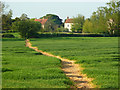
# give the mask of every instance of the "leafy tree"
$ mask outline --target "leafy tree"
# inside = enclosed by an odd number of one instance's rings
[[[6,11],[5,11],[8,7],[9,6],[4,3],[0,1],[0,13],[1,15],[6,13]]]
[[[48,15],[41,17],[52,21],[54,22],[54,23],[60,26],[62,23],[62,19],[59,18],[59,16],[52,14],[46,14]]]
[[[58,27],[58,25],[54,22],[49,19],[48,19],[44,27],[44,31],[49,32],[56,32],[56,30]]]
[[[99,7],[97,11],[93,13],[91,17],[90,18],[90,22],[89,20],[90,24],[86,19],[84,26],[83,27],[84,31],[83,29],[84,32],[88,32],[88,28],[90,29],[89,32],[94,33],[102,33],[112,35],[118,35],[119,30],[120,32],[119,27],[120,24],[119,19],[119,2],[116,0],[111,0],[108,4],[107,2],[108,7]],[[87,26],[86,23],[87,23],[89,24]],[[90,25],[91,24],[93,25]]]
[[[14,19],[12,19],[12,22],[21,21],[21,19],[17,17]]]
[[[83,26],[85,19],[84,21],[84,16],[83,16],[79,14],[78,16],[73,18],[73,22],[72,29],[73,32],[80,32],[81,34]]]
[[[12,25],[12,29],[18,31],[22,38],[27,39],[31,37],[36,37],[34,36],[38,33],[37,32],[41,30],[41,24],[42,23],[33,21],[27,20],[23,21],[14,22]]]
[[[29,19],[27,15],[28,14],[23,13],[20,18],[22,21],[28,20]]]
[[[3,21],[1,22],[0,23],[2,25],[2,29],[5,30],[9,30],[11,27],[12,21],[11,16],[12,18],[12,10],[9,10],[9,12],[4,11],[8,8],[8,7],[9,6],[4,3],[0,1],[0,7],[1,5],[0,10],[0,19],[3,19],[1,20],[0,21]]]
[[[3,14],[2,17],[2,29],[5,30],[10,30],[11,29],[12,21],[11,16],[12,18],[12,10],[10,10],[7,14]]]
[[[36,18],[31,18],[30,20],[34,21]]]
[[[93,32],[91,30],[93,29],[91,27],[93,26],[89,19],[86,19],[84,24],[83,27],[83,33],[88,33]]]
[[[1,28],[2,24],[2,9],[0,6],[0,27],[0,32],[2,32],[2,26]],[[2,2],[0,0],[0,5],[1,6],[2,6]]]
[[[61,25],[62,27],[62,19],[59,18],[59,16],[52,14],[47,14],[47,15],[42,17],[41,19],[44,18],[44,19],[48,19],[46,23],[45,24],[45,31],[50,32],[56,32],[57,31],[57,27],[58,29]]]
[[[2,12],[2,6],[3,8],[1,0],[0,3],[0,16]]]

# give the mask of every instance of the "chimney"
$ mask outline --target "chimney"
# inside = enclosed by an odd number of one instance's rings
[[[67,18],[68,19],[69,19],[68,15]]]

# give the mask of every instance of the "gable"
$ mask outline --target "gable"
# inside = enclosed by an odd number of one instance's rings
[[[73,19],[66,19],[65,23],[73,23]]]

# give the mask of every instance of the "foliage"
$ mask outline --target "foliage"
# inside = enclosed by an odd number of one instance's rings
[[[0,10],[0,25],[2,25],[2,29],[5,30],[9,30],[11,27],[12,21],[11,16],[12,18],[12,10],[9,10],[9,12],[6,12],[6,10],[8,7],[9,6],[4,3],[0,1],[0,7],[1,5]],[[1,23],[1,21],[2,21],[2,22]]]
[[[31,18],[30,20],[34,21],[36,18]]]
[[[73,83],[69,80],[61,69],[61,61],[58,59],[52,57],[48,57],[36,52],[31,49],[25,47],[24,44],[24,40],[22,39],[18,39],[14,38],[8,39],[3,38],[2,44],[3,44],[2,48],[2,52],[3,56],[2,57],[2,86],[3,90],[5,88],[70,88],[70,87],[72,84]]]
[[[12,19],[11,20],[12,15],[12,11],[11,9],[8,13],[2,14],[2,28],[3,30],[7,30],[11,29]]]
[[[78,32],[82,33],[82,30],[83,26],[85,19],[84,21],[84,16],[83,16],[79,14],[78,16],[73,18],[72,33],[73,32]]]
[[[9,32],[7,33],[3,33],[6,34],[11,34],[16,38],[21,38],[18,32],[17,33],[15,32]]]
[[[0,1],[0,15],[3,14],[7,13],[6,12],[5,10],[8,8],[8,4],[7,6],[4,2]]]
[[[27,15],[28,14],[23,13],[20,17],[21,18],[19,19],[24,21],[29,19]]]
[[[92,28],[92,24],[89,19],[86,19],[84,24],[83,27],[83,33],[91,33],[92,31],[91,26]]]
[[[0,16],[2,14],[3,8],[4,7],[2,2],[0,0],[0,7],[1,5],[0,12]]]
[[[56,30],[58,27],[58,25],[54,22],[49,19],[48,19],[46,23],[45,22],[44,31],[47,32],[56,32]]]
[[[5,38],[14,38],[16,37],[12,34],[3,34],[2,37]]]
[[[69,30],[68,29],[63,27],[62,25],[61,27],[57,28],[57,32],[68,32]]]
[[[22,38],[26,39],[32,37],[34,37],[39,30],[40,32],[41,27],[41,23],[39,22],[32,21],[28,20],[24,21],[22,21],[14,22],[12,25],[12,29],[16,31],[18,31]]]
[[[41,18],[43,18],[48,19],[45,25],[45,32],[57,32],[57,28],[59,28],[62,24],[62,19],[59,18],[59,16],[52,14],[48,14],[45,16]]]
[[[94,78],[93,83],[99,86],[101,87],[99,88],[108,88],[113,89],[118,88],[118,74],[119,60],[118,43],[118,38],[116,37],[95,37],[97,38],[93,37],[60,37],[56,38],[50,38],[44,39],[46,38],[38,39],[32,39],[31,43],[36,46],[40,48],[39,49],[43,50],[43,51],[51,53],[55,55],[70,59],[71,60],[76,60],[76,63],[80,64],[83,68],[86,68],[82,71],[85,75],[86,73],[88,77],[93,78]]]
[[[21,19],[17,17],[14,19],[12,19],[12,22],[21,21]]]
[[[57,24],[57,25],[61,25],[62,23],[62,19],[59,18],[59,16],[52,14],[46,14],[48,15],[41,17],[49,20],[51,20]]]
[[[120,26],[119,17],[119,3],[116,1],[110,1],[110,3],[107,3],[108,7],[99,7],[97,11],[95,12],[93,12],[92,17],[91,15],[90,20],[86,20],[83,27],[83,32],[97,33],[101,33],[108,34],[113,36],[114,35],[118,35],[119,33],[119,24]]]

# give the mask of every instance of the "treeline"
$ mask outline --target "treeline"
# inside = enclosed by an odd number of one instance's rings
[[[77,15],[79,16],[73,18],[72,32],[83,33],[89,33],[100,34],[104,34],[106,36],[116,36],[120,35],[120,21],[119,19],[120,15],[119,6],[120,2],[116,0],[117,1],[113,0],[115,1],[110,1],[109,3],[105,3],[108,5],[105,7],[99,7],[97,11],[95,12],[93,12],[92,16],[89,18],[85,19],[85,17],[81,15]],[[24,27],[25,27],[23,31],[24,32],[28,30],[26,29],[30,27],[35,27],[31,29],[32,30],[27,32],[32,32],[28,35],[37,35],[32,33],[36,32],[48,32],[52,33],[59,32],[68,32],[68,29],[66,28],[64,28],[64,22],[63,24],[62,19],[59,18],[59,16],[52,14],[48,14],[45,16],[39,18],[42,19],[47,19],[47,21],[44,26],[44,30],[42,27],[41,23],[36,23],[35,20],[34,22],[35,18],[31,18],[31,19],[27,16],[28,15],[24,13],[19,17],[14,18],[16,19],[12,19],[12,10],[9,10],[9,12],[4,12],[7,10],[5,10],[7,6],[1,2],[0,3],[1,5],[2,3],[2,8],[0,10],[1,15],[2,19],[2,32],[19,32],[21,31],[17,29],[20,29]],[[23,23],[23,27],[19,27],[22,25]],[[35,26],[30,26],[30,25],[34,25]],[[28,24],[25,24],[26,23]],[[25,25],[27,26],[24,26]]]
[[[16,17],[15,19],[12,19],[12,10],[9,10],[9,12],[6,12],[6,10],[8,6],[1,2],[0,3],[1,7],[2,5],[2,9],[0,11],[2,19],[2,32],[15,32],[19,31],[12,27],[15,27],[16,23],[19,22],[31,21],[36,22],[34,20],[36,19],[34,18],[30,18],[26,15],[28,14],[23,13],[20,17]],[[47,19],[47,21],[44,26],[44,28],[40,28],[39,32],[49,32],[53,33],[54,32],[59,32],[66,31],[68,30],[64,29],[64,26],[62,25],[64,25],[62,21],[63,20],[59,18],[59,16],[52,14],[48,14],[45,16],[39,18],[42,19]]]
[[[105,3],[108,5],[105,7],[99,7],[97,11],[95,12],[93,12],[92,16],[89,18],[85,20],[84,17],[85,16],[77,15],[79,16],[73,19],[74,23],[72,27],[72,31],[76,32],[87,33],[100,33],[111,36],[116,36],[120,35],[120,12],[119,10],[120,8],[119,4],[120,6],[120,2],[113,0],[115,1],[110,1],[109,3]]]
[[[1,20],[2,22],[2,29],[4,33],[6,31],[7,33],[9,29],[10,31],[12,27],[12,23],[16,22],[17,21],[22,21],[28,19],[29,19],[26,14],[23,14],[19,17],[14,18],[16,19],[12,19],[12,13],[13,15],[12,10],[10,10],[7,12],[6,13],[7,10],[6,10],[8,7],[9,6],[4,3],[0,1],[0,7],[1,5],[0,12],[0,19],[3,19]]]

